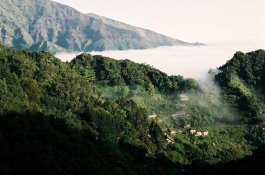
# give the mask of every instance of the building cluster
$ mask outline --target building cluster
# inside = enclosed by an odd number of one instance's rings
[[[197,137],[208,136],[209,132],[207,131],[198,131],[195,129],[191,129],[190,132],[191,135],[193,135]]]
[[[179,111],[172,115],[172,117],[175,121],[176,120],[179,118],[184,117],[188,117],[191,115],[187,112],[187,108],[185,104],[181,103],[177,103],[176,105],[179,110]],[[189,99],[188,95],[184,94],[180,94],[180,96],[179,96],[181,101],[184,102],[189,100]]]
[[[183,129],[172,128],[170,129],[166,132],[164,132],[165,138],[168,144],[172,144],[174,143],[174,139],[173,139],[176,134],[179,134],[184,133],[192,135],[196,137],[204,137],[209,135],[209,131],[205,130],[205,131],[198,130],[194,128],[193,127],[192,129],[190,124],[186,125],[185,125]]]
[[[209,135],[209,131],[200,131],[195,128],[192,128],[190,124],[188,124],[184,126],[184,130],[185,128],[189,133],[189,134],[193,135],[197,137],[208,136]]]

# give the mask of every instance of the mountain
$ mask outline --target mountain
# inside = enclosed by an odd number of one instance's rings
[[[216,79],[220,84],[223,90],[224,96],[229,103],[237,107],[242,114],[247,122],[252,123],[262,123],[265,119],[265,50],[260,49],[252,52],[246,53],[238,52],[234,54],[233,58],[224,65],[219,68],[220,73],[216,75]]]
[[[72,70],[68,63],[64,63],[47,52],[27,52],[8,49],[0,45],[0,166],[0,175],[49,174],[67,174],[71,175],[100,174],[104,175],[131,174],[155,174],[159,175],[168,174],[166,170],[174,167],[165,166],[154,157],[155,152],[164,149],[157,146],[165,143],[162,132],[157,125],[148,121],[146,110],[137,106],[132,100],[120,99],[116,101],[102,97],[94,84]],[[165,156],[159,156],[165,159]]]
[[[29,52],[10,49],[0,45],[0,174],[7,175],[14,174],[18,175],[67,174],[71,175],[100,174],[169,175],[181,174],[185,175],[196,174],[226,175],[252,172],[263,175],[264,154],[265,134],[263,125],[242,125],[231,123],[227,121],[217,124],[221,118],[211,118],[214,110],[220,116],[224,116],[225,110],[217,110],[223,106],[214,102],[214,106],[204,102],[213,97],[211,90],[209,97],[195,95],[207,93],[199,89],[194,89],[195,82],[190,79],[184,79],[179,76],[168,76],[162,72],[147,65],[134,63],[128,60],[115,60],[107,57],[84,54],[79,55],[70,62],[63,62],[48,52]],[[235,58],[228,62],[232,74],[237,74],[231,63],[238,59],[248,67],[253,61],[261,63],[264,58],[264,51],[260,50],[247,54],[237,53]],[[170,111],[174,112],[189,113],[181,120],[170,121],[170,125],[164,125],[159,112],[165,110]],[[191,129],[196,129],[200,132],[207,131],[210,135],[196,136],[190,133]],[[107,91],[112,93],[120,91],[114,99],[106,96]],[[253,148],[262,147],[250,157],[242,158],[251,154]],[[179,100],[180,94],[185,95],[189,97],[187,101]],[[255,77],[260,77],[264,71],[255,72]],[[230,88],[224,84],[228,80],[224,79],[222,88]],[[204,118],[217,121],[213,122],[205,122]],[[237,93],[236,97],[241,98],[243,94]],[[223,73],[229,73],[228,69],[223,69]],[[255,83],[245,83],[249,86]],[[260,66],[256,66],[254,73]],[[138,101],[141,97],[145,101]],[[199,98],[200,104],[195,100]],[[127,85],[131,88],[126,90]],[[203,101],[204,105],[200,106]]]
[[[132,61],[128,60],[117,60],[110,58],[98,55],[92,55],[84,53],[84,54],[79,55],[70,62],[71,67],[79,73],[80,75],[90,77],[99,84],[106,86],[141,86],[146,89],[155,89],[161,92],[166,92],[171,93],[180,91],[186,89],[195,89],[199,86],[196,81],[192,79],[185,79],[181,76],[169,76],[165,73],[149,65],[143,64],[138,64]]]
[[[129,25],[94,14],[84,14],[68,6],[64,5],[48,0],[1,0],[0,5],[0,12],[1,16],[0,23],[0,42],[8,46],[20,49],[28,49],[36,51],[43,50],[52,52],[65,51],[91,51],[135,49],[143,49],[164,46],[183,45],[187,46],[196,45],[200,45],[200,43],[190,43],[175,39],[147,30]]]

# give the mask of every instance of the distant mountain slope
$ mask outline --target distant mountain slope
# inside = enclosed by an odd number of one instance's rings
[[[96,50],[96,51],[109,50],[143,49],[161,46],[184,45],[197,45],[201,43],[195,43],[193,44],[171,38],[154,32],[129,25],[113,20],[93,14],[84,14],[68,6],[64,5],[48,0],[0,0],[0,12],[1,16],[0,23],[0,42],[8,46],[11,46],[19,49],[44,50],[52,52],[61,51],[89,51]]]

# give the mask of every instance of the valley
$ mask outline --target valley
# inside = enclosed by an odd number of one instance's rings
[[[225,175],[265,175],[265,168],[265,41],[264,35],[265,23],[265,4],[264,0],[246,1],[217,1],[207,0],[201,1],[157,0],[135,1],[112,0],[0,0],[0,175]]]
[[[253,95],[256,104],[250,103],[248,107],[241,110],[240,101],[229,99],[242,98],[240,93],[246,93],[240,89],[228,90],[235,87],[226,80],[222,80],[219,87],[219,79],[230,73],[225,71],[208,75],[217,78],[215,83],[204,84],[193,79],[180,76],[170,76],[146,64],[138,64],[128,60],[118,60],[97,55],[83,54],[79,55],[70,62],[62,62],[51,54],[44,52],[31,52],[19,51],[1,46],[0,51],[1,89],[0,108],[1,122],[1,143],[6,151],[1,153],[2,172],[23,172],[26,166],[30,166],[29,174],[38,171],[32,165],[33,161],[39,160],[38,167],[43,172],[59,172],[64,171],[71,172],[84,166],[88,163],[90,164],[85,171],[97,172],[101,166],[90,162],[91,159],[107,163],[110,168],[116,167],[114,173],[120,172],[127,173],[131,171],[137,174],[157,172],[159,174],[182,171],[194,171],[188,167],[194,165],[207,166],[214,166],[228,163],[252,154],[253,150],[264,145],[265,135],[262,112],[264,103],[261,99]],[[247,54],[236,53],[233,59],[224,66],[228,67],[232,64],[245,64],[244,60],[238,63],[236,59],[247,59],[252,56],[257,61],[263,63],[265,50],[258,50]],[[58,162],[62,153],[66,158],[75,156],[68,164],[79,163],[69,169],[64,169],[64,162]],[[48,167],[56,160],[57,169],[43,169],[43,160]],[[24,164],[15,167],[13,162],[23,155]],[[80,161],[77,154],[89,154]],[[80,145],[83,151],[79,150],[73,151],[74,147]],[[251,96],[255,89],[249,89],[247,96]],[[34,150],[36,144],[41,145],[38,150]],[[46,139],[50,140],[48,144],[42,144]],[[244,89],[251,88],[246,82]],[[255,114],[250,117],[246,110]],[[92,155],[90,151],[92,147],[95,151]],[[33,152],[23,152],[33,148]],[[10,151],[16,152],[10,157]],[[105,154],[107,154],[110,159],[105,159]],[[51,153],[46,155],[47,148]],[[261,74],[252,73],[257,77]],[[57,156],[56,150],[61,150]],[[228,85],[222,86],[226,81]],[[56,141],[57,136],[61,139]],[[14,140],[19,147],[15,146]],[[62,148],[58,148],[58,143]],[[226,170],[225,166],[220,166]]]

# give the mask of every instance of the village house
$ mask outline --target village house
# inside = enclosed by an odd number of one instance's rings
[[[191,135],[195,135],[197,137],[207,136],[209,133],[208,131],[199,131],[197,130],[196,132],[196,129],[191,129],[190,132]]]
[[[195,135],[196,136],[198,137],[203,135],[203,133],[199,131],[197,131]]]
[[[157,115],[155,114],[151,115],[149,115],[148,118],[151,119],[156,119],[157,117]]]
[[[170,135],[166,134],[166,140],[168,144],[173,144],[174,142],[174,140]]]
[[[196,132],[196,130],[195,129],[191,129],[190,132],[190,134],[194,135]]]
[[[180,111],[172,115],[172,117],[175,121],[176,120],[180,117],[187,117],[190,115],[185,111]]]
[[[181,108],[185,108],[187,106],[184,104],[178,103],[177,102],[176,107]]]
[[[188,113],[186,111],[182,110],[183,111],[179,111],[175,114],[171,116],[173,117],[174,116],[181,116],[179,117],[184,116],[188,116]]]
[[[184,94],[180,94],[180,100],[183,101],[188,101],[189,99],[188,95]]]
[[[175,135],[177,132],[177,130],[175,129],[171,129],[170,132],[171,135]]]
[[[170,139],[166,139],[167,143],[169,144],[173,144],[175,142]]]
[[[176,135],[178,133],[182,133],[182,131],[178,129],[174,128],[170,129],[170,134],[172,135]]]
[[[206,136],[210,133],[208,131],[204,131],[203,134],[203,136]]]

